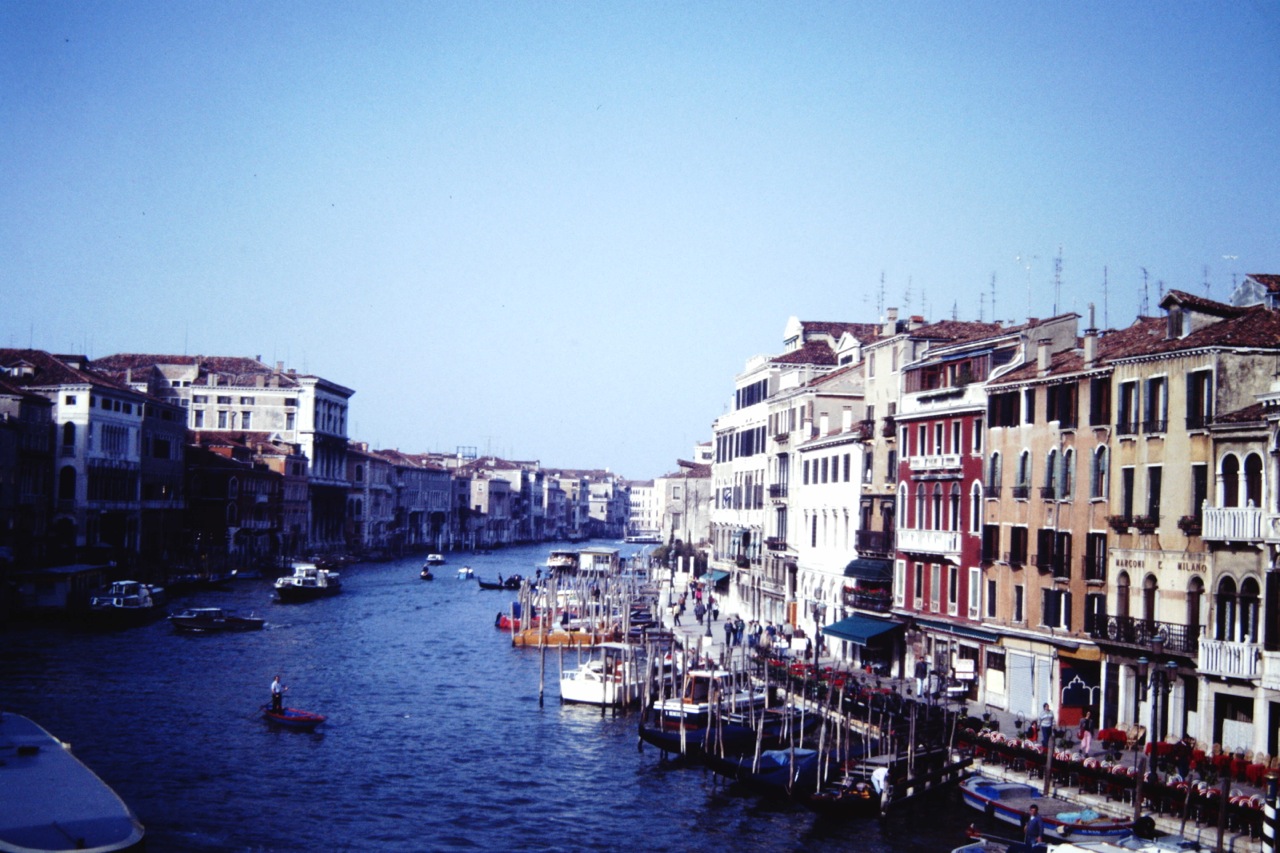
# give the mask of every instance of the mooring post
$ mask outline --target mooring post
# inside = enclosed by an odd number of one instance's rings
[[[1262,853],[1276,853],[1277,784],[1278,776],[1274,773],[1269,773],[1266,777],[1267,786],[1264,803],[1262,833]]]

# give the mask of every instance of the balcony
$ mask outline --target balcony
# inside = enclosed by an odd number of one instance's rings
[[[858,530],[856,536],[856,547],[859,554],[865,556],[888,557],[893,555],[895,548],[895,537],[893,531]]]
[[[768,488],[770,498],[776,500],[786,499],[788,496],[788,484],[784,483],[770,484]]]
[[[779,432],[774,437],[774,442],[778,444],[786,444],[789,439],[789,432]]]
[[[1028,499],[1030,492],[1030,486],[1025,484],[1021,485],[1015,485],[1011,487],[1011,497],[1015,499]]]
[[[1026,564],[1026,554],[1021,552],[1004,552],[1004,562],[1014,569],[1022,569]]]
[[[765,542],[766,548],[771,551],[784,551],[787,547],[787,542],[785,538],[781,537],[766,537]]]
[[[1260,679],[1263,675],[1263,657],[1261,644],[1218,640],[1202,637],[1199,641],[1199,653],[1197,668],[1201,674],[1244,679]]]
[[[1144,433],[1149,434],[1167,433],[1167,421],[1163,419],[1149,419],[1143,421],[1142,428]]]
[[[961,532],[957,531],[913,529],[903,528],[897,531],[898,550],[912,553],[959,556],[961,548]]]
[[[955,469],[961,467],[961,454],[935,454],[931,455],[913,456],[908,459],[910,469],[914,472],[919,471],[933,471]]]
[[[1095,625],[1089,635],[1094,639],[1147,650],[1157,638],[1162,639],[1165,652],[1193,656],[1199,651],[1198,642],[1202,626],[1195,626],[1194,632],[1190,626],[1179,623],[1169,623],[1127,616],[1110,616],[1104,623]]]
[[[1203,511],[1201,536],[1205,540],[1245,542],[1258,542],[1262,541],[1263,521],[1263,513],[1260,507],[1211,507],[1206,504]]]
[[[892,608],[892,594],[887,591],[854,589],[844,591],[844,605],[866,611],[881,613],[888,613]]]

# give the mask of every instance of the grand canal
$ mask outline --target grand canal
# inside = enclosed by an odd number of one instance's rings
[[[263,632],[209,636],[176,635],[165,621],[117,633],[94,634],[56,626],[11,625],[0,637],[0,703],[28,715],[62,739],[130,804],[148,829],[147,851],[418,851],[488,849],[567,851],[948,851],[960,844],[971,813],[947,795],[901,809],[883,821],[823,821],[801,807],[763,802],[696,768],[661,761],[652,747],[638,753],[635,716],[602,717],[598,710],[559,705],[553,657],[548,656],[546,703],[538,707],[539,652],[514,649],[492,623],[512,597],[455,579],[455,569],[468,563],[480,578],[532,573],[549,549],[541,545],[480,555],[453,555],[431,583],[418,579],[419,558],[346,567],[341,596],[301,605],[274,605],[269,580],[238,580],[231,590],[175,599],[170,605],[214,604],[267,617]],[[324,712],[329,721],[314,734],[274,730],[257,714],[277,671],[290,688],[286,704]]]

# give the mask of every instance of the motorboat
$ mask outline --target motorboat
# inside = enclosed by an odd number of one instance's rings
[[[309,711],[286,707],[276,711],[269,705],[263,705],[262,710],[264,718],[271,723],[286,728],[303,731],[312,731],[327,719],[325,715]]]
[[[1118,838],[1133,834],[1134,821],[1104,815],[1093,810],[1058,798],[1044,795],[1039,787],[1021,782],[1001,781],[976,773],[960,782],[961,797],[967,805],[1003,822],[1019,827],[1024,825],[1029,815],[1030,805],[1036,805],[1045,827],[1045,837],[1053,840],[1101,838]]]
[[[497,582],[486,581],[482,579],[478,579],[478,584],[480,589],[489,590],[506,590],[510,591],[519,590],[524,578],[518,574],[505,578],[499,575]]]
[[[475,577],[474,572],[469,566],[463,566],[457,570],[457,578],[460,580],[468,580]]]
[[[639,702],[643,693],[646,669],[640,648],[627,643],[605,642],[595,646],[595,653],[576,667],[562,671],[560,678],[561,702],[607,706],[629,706]]]
[[[767,705],[767,694],[764,688],[754,686],[748,675],[719,670],[698,669],[687,672],[678,695],[656,701],[642,716],[639,735],[642,740],[656,746],[665,753],[696,754],[708,748],[715,748],[724,753],[731,753],[741,746],[754,741],[753,729],[741,724],[742,719],[756,723],[751,714],[756,713],[760,722],[767,718],[763,713]]]
[[[143,849],[145,828],[114,790],[71,753],[70,748],[29,718],[9,712],[0,712],[0,762],[3,766],[0,802],[0,851],[69,851],[73,850],[118,851]]]
[[[1157,831],[1148,837],[1135,834],[1121,837],[1066,841],[1053,844],[1051,848],[1047,845],[1038,845],[1030,849],[1030,853],[1044,853],[1051,849],[1056,853],[1194,853],[1205,848],[1201,842],[1178,835],[1161,833]],[[967,834],[972,841],[954,849],[952,853],[1027,853],[1029,848],[1023,843],[1016,839],[982,833],[971,827]]]
[[[338,594],[341,590],[340,573],[319,567],[313,563],[295,563],[293,574],[275,580],[275,588],[279,601],[283,603],[303,602]]]
[[[426,556],[424,567],[434,567],[444,565],[446,562],[445,558],[442,554],[436,553],[431,553]]]
[[[238,632],[261,630],[265,624],[265,619],[253,615],[243,616],[233,611],[218,607],[190,607],[167,617],[175,630],[190,633],[205,633]]]
[[[165,588],[132,580],[119,580],[92,595],[89,604],[89,615],[94,623],[104,627],[123,627],[145,623],[165,615]]]
[[[573,550],[556,549],[551,551],[546,561],[546,568],[549,575],[554,576],[561,573],[569,573],[576,572],[579,562],[579,551]]]

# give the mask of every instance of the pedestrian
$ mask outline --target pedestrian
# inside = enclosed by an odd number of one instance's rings
[[[1031,848],[1044,844],[1044,825],[1036,804],[1032,804],[1028,807],[1029,815],[1025,828],[1024,840],[1026,845]]]
[[[724,627],[725,637],[725,646],[728,647],[733,645],[734,628],[734,620],[731,618],[725,620],[723,627]]]
[[[1039,732],[1043,745],[1046,749],[1049,747],[1054,725],[1055,719],[1049,703],[1045,702],[1038,721],[1040,730]]]
[[[1086,707],[1079,724],[1079,737],[1081,754],[1086,757],[1088,756],[1091,748],[1094,725],[1090,710]]]
[[[916,696],[925,696],[926,682],[928,678],[928,664],[926,658],[922,656],[916,660],[914,670]]]
[[[282,712],[282,706],[283,692],[287,691],[288,687],[281,685],[281,676],[277,674],[271,684],[270,690],[272,711],[278,713]]]
[[[713,596],[708,596],[709,607],[712,621],[716,621],[719,617],[719,610],[718,603]]]
[[[742,643],[745,626],[745,623],[739,614],[735,621],[734,628],[734,645],[741,645]]]
[[[696,620],[699,625],[703,624],[703,619],[706,612],[705,606],[700,599],[695,603],[694,611]]]
[[[672,626],[680,626],[680,605],[674,602],[671,606]]]

